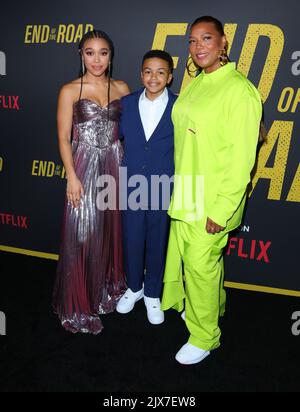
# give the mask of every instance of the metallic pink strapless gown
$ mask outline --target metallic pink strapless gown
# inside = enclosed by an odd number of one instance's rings
[[[98,334],[103,328],[99,315],[114,311],[118,301],[126,289],[123,264],[121,225],[121,217],[118,209],[119,177],[119,168],[122,156],[122,147],[119,140],[118,131],[118,125],[120,114],[120,100],[113,100],[108,107],[103,108],[93,101],[86,99],[82,99],[74,104],[73,123],[73,139],[72,144],[73,156],[76,173],[84,188],[84,197],[79,207],[75,209],[66,202],[63,225],[61,246],[53,297],[53,309],[58,315],[64,328],[74,333],[78,332]],[[100,189],[97,185],[97,178],[102,174],[114,176],[116,184],[116,200],[117,210],[99,210],[96,203],[96,199]]]

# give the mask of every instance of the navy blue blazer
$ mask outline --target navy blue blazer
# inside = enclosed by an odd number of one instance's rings
[[[122,166],[127,167],[128,177],[137,174],[144,175],[147,179],[151,179],[151,175],[164,175],[173,176],[174,172],[174,131],[171,116],[173,105],[177,97],[168,89],[169,100],[165,110],[159,123],[148,141],[146,139],[139,111],[139,99],[144,89],[144,88],[125,96],[121,100],[121,105],[122,109],[120,123],[120,134],[124,141],[124,156]]]

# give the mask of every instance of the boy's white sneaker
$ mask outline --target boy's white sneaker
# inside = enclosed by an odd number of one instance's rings
[[[120,299],[116,307],[116,311],[119,313],[125,314],[130,312],[134,307],[136,302],[142,298],[144,294],[142,288],[141,290],[137,292],[133,292],[129,287],[124,294]]]
[[[160,324],[164,322],[164,313],[161,309],[161,303],[159,298],[151,298],[144,296],[144,300],[147,311],[147,316],[150,323],[156,325]]]

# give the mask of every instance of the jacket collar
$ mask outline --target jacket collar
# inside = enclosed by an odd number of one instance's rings
[[[205,73],[205,71],[203,69],[199,76],[203,81],[208,81],[217,82],[217,81],[225,76],[230,72],[236,69],[236,63],[232,62],[230,62],[214,71],[210,73]]]

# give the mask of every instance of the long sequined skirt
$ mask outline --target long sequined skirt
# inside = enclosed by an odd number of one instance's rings
[[[74,164],[76,173],[84,187],[84,196],[79,207],[75,209],[66,202],[62,232],[62,238],[53,297],[53,309],[58,315],[64,328],[74,333],[79,332],[97,334],[103,329],[99,314],[104,314],[114,311],[116,304],[126,289],[123,264],[121,225],[120,210],[100,210],[97,206],[97,196],[100,190],[97,186],[97,178],[102,175],[109,175],[113,177],[116,183],[116,205],[118,205],[118,195],[119,167],[122,148],[119,143],[115,143],[108,149],[100,150],[85,144],[79,144],[74,155]]]

